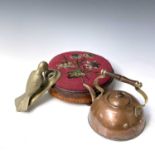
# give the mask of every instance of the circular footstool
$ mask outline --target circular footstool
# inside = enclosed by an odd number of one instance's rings
[[[53,96],[67,102],[83,104],[91,104],[91,97],[88,91],[84,88],[83,83],[85,83],[93,87],[93,83],[95,78],[100,74],[101,69],[105,69],[109,72],[113,72],[113,69],[111,65],[108,60],[107,60],[103,57],[89,52],[79,51],[72,51],[70,52],[66,52],[58,55],[53,58],[49,63],[49,69],[56,69],[60,71],[61,72],[61,76],[60,78],[55,85],[55,86],[50,89],[49,93]],[[112,81],[111,77],[106,77],[106,78],[99,80],[99,82],[100,86],[105,87],[109,85]]]

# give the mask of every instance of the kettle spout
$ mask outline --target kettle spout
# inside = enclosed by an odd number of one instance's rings
[[[92,99],[92,103],[93,103],[96,97],[96,93],[95,93],[94,89],[85,83],[83,83],[83,86],[88,90],[90,94]]]

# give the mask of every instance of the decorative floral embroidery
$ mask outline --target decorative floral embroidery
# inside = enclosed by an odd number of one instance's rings
[[[94,57],[94,54],[90,53],[86,53],[82,55],[85,57],[88,58]]]
[[[95,61],[87,61],[85,65],[85,67],[91,70],[91,69],[95,68],[95,69],[99,68],[100,64]]]
[[[73,53],[71,57],[74,59],[79,59],[83,56],[82,55],[74,53],[74,55]]]
[[[86,74],[79,69],[75,70],[68,72],[68,78],[75,78],[84,77]]]
[[[64,60],[62,61],[63,62],[57,65],[57,69],[64,68],[74,68],[76,66],[72,63],[74,62],[68,61],[68,60],[64,55]]]
[[[59,64],[57,66],[58,69],[65,68],[72,68],[73,70],[67,72],[67,77],[69,78],[73,78],[86,77],[87,79],[87,73],[91,72],[93,71],[94,73],[94,69],[98,69],[100,66],[100,64],[95,60],[90,61],[92,60],[90,59],[94,57],[94,54],[88,53],[81,54],[75,53],[74,53],[70,56],[71,57],[67,59],[65,55],[63,61]]]
[[[72,62],[68,61],[69,62],[65,62],[58,65],[57,66],[58,69],[63,68],[74,68],[75,67]]]

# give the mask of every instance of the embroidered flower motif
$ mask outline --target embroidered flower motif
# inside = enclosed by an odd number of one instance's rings
[[[69,61],[67,62],[65,62],[58,65],[57,66],[58,69],[63,68],[74,68],[75,67],[73,63]]]
[[[75,59],[86,58],[90,58],[94,57],[94,54],[90,53],[79,54],[75,53],[73,54],[72,54],[71,58]]]
[[[90,61],[93,56],[94,58],[94,54],[88,53],[81,54],[75,53],[74,53],[70,55],[68,59],[66,56],[62,56],[64,57],[63,61],[61,61],[61,63],[57,65],[57,69],[64,68],[72,68],[70,72],[69,70],[67,73],[67,77],[70,78],[76,78],[83,77],[88,78],[87,75],[88,74],[93,71],[94,73],[93,69],[95,69],[99,68],[100,64],[95,61],[97,60],[94,60]]]
[[[71,71],[68,72],[68,78],[77,78],[85,76],[85,73],[83,72],[79,69]]]
[[[99,68],[100,64],[98,63],[94,60],[95,61],[87,61],[85,65],[86,68],[91,70],[92,69],[94,68],[95,69]]]
[[[94,57],[94,54],[90,53],[85,53],[84,52],[83,57],[88,58]]]
[[[74,53],[75,54],[72,54],[71,58],[75,59],[79,59],[83,56],[82,55]]]

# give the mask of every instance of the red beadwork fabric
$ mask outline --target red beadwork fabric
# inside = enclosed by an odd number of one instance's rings
[[[94,79],[100,74],[101,69],[105,69],[110,72],[114,72],[113,71],[111,64],[104,58],[95,54],[87,52],[75,51],[71,51],[73,52],[68,52],[58,55],[52,59],[49,63],[49,68],[58,70],[61,72],[61,76],[59,80],[57,81],[56,86],[57,87],[65,90],[74,91],[86,91],[86,90],[83,86],[83,82],[91,86],[93,86]],[[105,77],[107,78],[101,79],[99,80],[99,84],[102,85],[106,84],[107,83],[111,80],[110,77]]]

